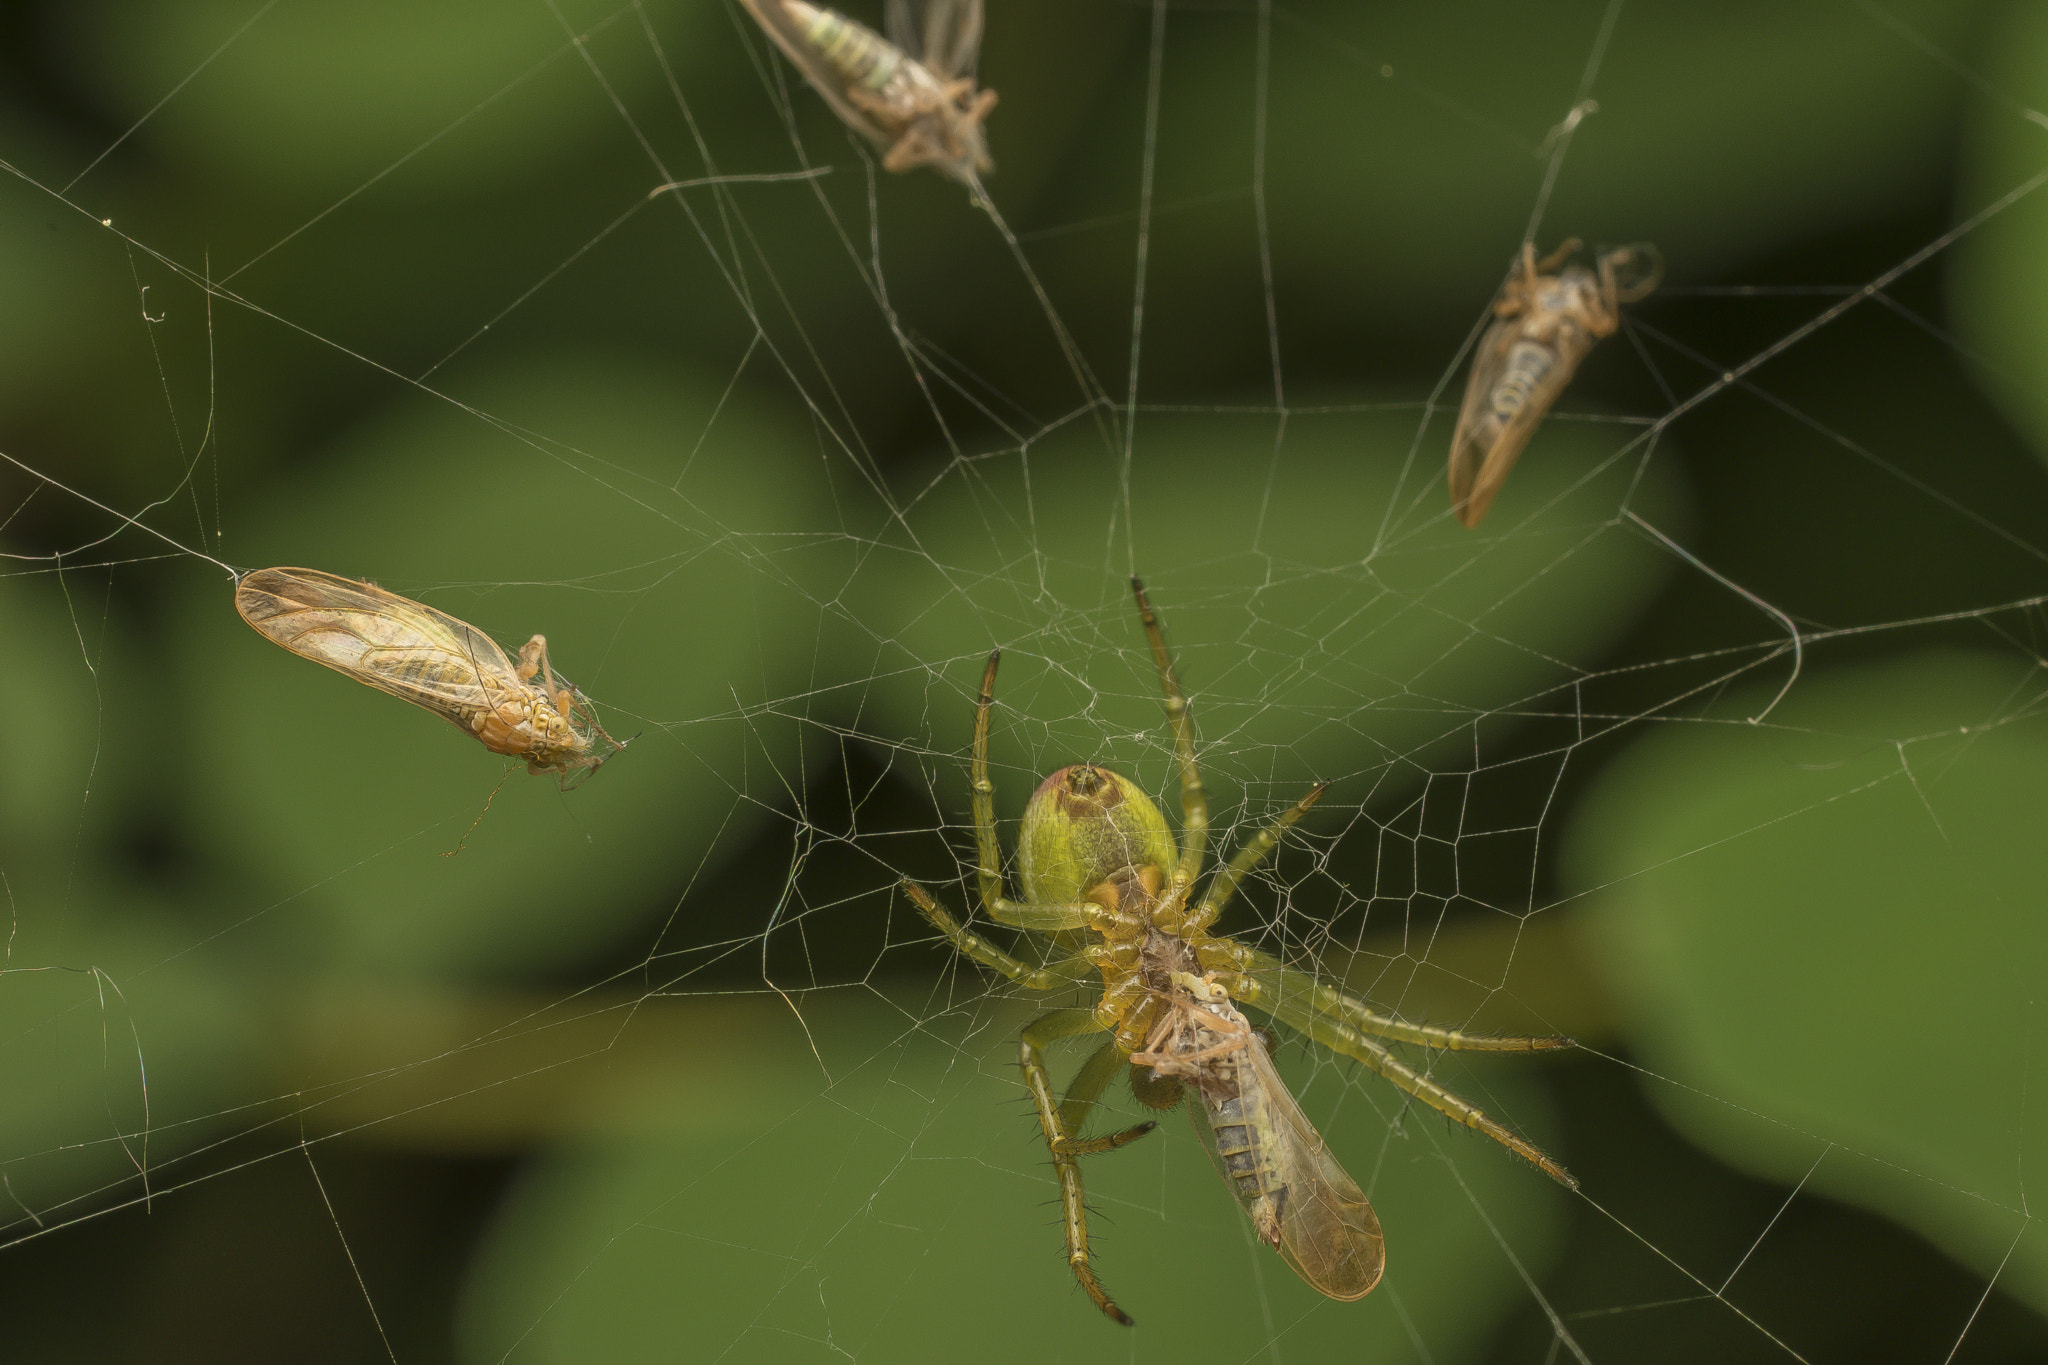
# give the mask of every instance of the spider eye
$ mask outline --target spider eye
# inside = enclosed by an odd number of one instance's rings
[[[1071,807],[1088,800],[1099,799],[1104,806],[1121,801],[1121,794],[1116,788],[1116,774],[1090,765],[1076,765],[1058,772],[1044,785],[1053,786],[1055,780],[1069,799],[1062,804]]]
[[[1120,874],[1151,866],[1169,877],[1177,864],[1174,845],[1160,809],[1130,780],[1112,770],[1091,765],[1074,765],[1051,774],[1038,788],[1027,807],[1020,834],[1020,869],[1027,900],[1042,903],[1073,903],[1087,898],[1090,891]]]

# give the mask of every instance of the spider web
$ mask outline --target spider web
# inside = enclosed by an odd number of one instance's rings
[[[13,1359],[859,1359],[1970,1360],[2039,1359],[2048,1261],[2027,1195],[2042,918],[2044,480],[2038,237],[2048,154],[2039,18],[1990,6],[1824,4],[1739,14],[1639,5],[993,4],[980,75],[998,91],[990,213],[938,176],[885,177],[733,5],[301,6],[50,7],[19,19],[0,151],[10,272],[0,529],[16,705],[0,826],[0,1243]],[[1016,1030],[1043,1003],[951,955],[894,888],[908,874],[972,911],[966,755],[982,661],[1004,649],[991,749],[1003,841],[1040,776],[1088,760],[1170,793],[1174,755],[1126,580],[1144,575],[1191,697],[1220,856],[1322,779],[1332,786],[1220,927],[1405,1016],[1486,1032],[1570,1032],[1585,1046],[1560,1058],[1413,1058],[1562,1159],[1585,1186],[1571,1195],[1347,1062],[1282,1036],[1277,1063],[1388,1229],[1388,1278],[1361,1304],[1324,1302],[1261,1246],[1182,1124],[1085,1164],[1100,1273],[1140,1326],[1116,1329],[1070,1288],[1050,1168],[1014,1068]],[[631,748],[574,794],[516,775],[491,800],[492,763],[434,721],[267,646],[232,617],[231,572],[278,563],[369,577],[515,643],[536,630]],[[1441,471],[1468,350],[1521,240],[1655,241],[1670,277],[1592,356],[1476,533],[1450,519]]]

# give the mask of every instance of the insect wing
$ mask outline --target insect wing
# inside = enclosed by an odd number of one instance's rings
[[[1277,1072],[1263,1043],[1255,1033],[1238,1055],[1237,1082],[1243,1093],[1242,1115],[1225,1121],[1238,1124],[1257,1114],[1251,1138],[1259,1148],[1258,1159],[1286,1194],[1278,1201],[1278,1250],[1284,1261],[1312,1288],[1332,1299],[1350,1301],[1362,1298],[1377,1285],[1385,1266],[1384,1238],[1376,1214],[1356,1183],[1331,1155],[1325,1141],[1307,1120]],[[1246,1198],[1242,1185],[1225,1167],[1214,1138],[1213,1094],[1205,1088],[1203,1107],[1189,1106],[1210,1157],[1257,1226],[1261,1216]]]
[[[272,568],[246,574],[236,588],[236,609],[253,628],[288,650],[446,718],[468,732],[468,716],[493,708],[505,694],[525,690],[502,649],[485,634],[446,613],[365,583],[310,569]]]
[[[846,95],[847,79],[828,59],[812,35],[811,22],[820,15],[832,24],[849,25],[854,22],[830,11],[804,3],[792,5],[786,0],[740,0],[765,31],[841,119],[867,139],[886,147],[894,137]]]
[[[1504,371],[1507,352],[1520,328],[1517,319],[1496,320],[1485,332],[1477,348],[1452,439],[1447,478],[1454,511],[1466,528],[1476,526],[1486,511],[1485,503],[1475,505],[1472,498],[1481,471],[1499,444],[1494,424],[1488,420],[1493,394]],[[1519,447],[1505,452],[1502,466],[1491,482],[1496,489],[1519,454]]]
[[[892,43],[916,58],[941,81],[974,74],[983,27],[982,0],[889,0],[885,12],[885,32]]]
[[[1360,1188],[1330,1153],[1326,1142],[1307,1120],[1275,1069],[1264,1045],[1255,1037],[1247,1047],[1247,1077],[1264,1090],[1274,1121],[1272,1138],[1277,1144],[1276,1166],[1287,1174],[1290,1196],[1281,1215],[1280,1255],[1307,1284],[1333,1299],[1348,1301],[1361,1298],[1376,1286],[1385,1268],[1384,1238],[1376,1215]]]
[[[1529,338],[1530,321],[1527,315],[1495,321],[1483,336],[1454,431],[1447,475],[1454,511],[1468,530],[1481,521],[1538,426],[1562,392],[1595,339],[1582,328],[1570,325],[1553,328],[1546,341]],[[1521,390],[1518,403],[1503,419],[1495,400],[1510,383]]]

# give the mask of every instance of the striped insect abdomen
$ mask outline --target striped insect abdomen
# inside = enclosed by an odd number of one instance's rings
[[[787,9],[803,26],[805,38],[827,64],[849,84],[874,92],[881,92],[896,75],[906,56],[880,35],[842,14],[795,0],[788,0]]]
[[[1279,1169],[1273,1139],[1274,1117],[1259,1086],[1242,1084],[1242,1053],[1217,1059],[1201,1088],[1217,1153],[1224,1172],[1250,1216],[1260,1239],[1276,1247],[1280,1244],[1289,1191],[1283,1172]]]

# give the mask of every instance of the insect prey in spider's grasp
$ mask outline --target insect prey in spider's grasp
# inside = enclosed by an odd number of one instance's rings
[[[993,90],[977,90],[973,75],[982,33],[982,0],[888,0],[885,21],[888,38],[835,11],[800,0],[741,0],[763,28],[845,123],[884,150],[883,166],[893,173],[928,165],[973,188],[978,174],[992,170],[982,124],[998,98]]]
[[[1093,1266],[1079,1158],[1120,1148],[1153,1130],[1150,1121],[1095,1139],[1080,1136],[1094,1106],[1119,1070],[1144,1105],[1167,1109],[1195,1090],[1213,1159],[1258,1233],[1309,1286],[1334,1299],[1357,1300],[1377,1285],[1385,1265],[1384,1239],[1371,1205],[1293,1100],[1241,1006],[1256,1010],[1320,1046],[1364,1065],[1425,1105],[1486,1136],[1569,1187],[1576,1183],[1554,1160],[1393,1053],[1389,1043],[1444,1050],[1539,1051],[1573,1046],[1569,1038],[1487,1036],[1410,1022],[1378,1011],[1310,971],[1210,930],[1242,884],[1325,792],[1320,784],[1258,830],[1198,888],[1207,849],[1209,808],[1196,757],[1193,723],[1158,621],[1141,583],[1133,579],[1135,601],[1163,691],[1177,762],[1182,820],[1177,842],[1159,808],[1130,778],[1091,763],[1065,767],[1043,780],[1027,804],[1017,839],[1022,900],[1008,898],[987,750],[999,652],[989,655],[976,708],[970,771],[979,904],[988,921],[1041,938],[1029,958],[1016,956],[969,927],[913,880],[901,883],[906,896],[957,952],[1031,990],[1072,989],[1101,980],[1094,1004],[1050,1009],[1025,1025],[1018,1061],[1059,1181],[1068,1266],[1100,1311],[1123,1324],[1132,1321],[1103,1288]],[[1044,1050],[1059,1039],[1108,1034],[1056,1097]]]
[[[457,618],[369,583],[306,568],[270,568],[247,573],[236,584],[237,612],[258,632],[290,651],[441,716],[497,754],[525,759],[531,774],[553,774],[564,791],[576,786],[625,745],[605,732],[582,693],[553,671],[544,636],[534,635],[520,650],[515,664],[489,636]]]
[[[1467,529],[1478,526],[1529,440],[1597,339],[1610,335],[1619,327],[1619,306],[1645,298],[1658,284],[1663,264],[1654,248],[1641,243],[1600,253],[1592,269],[1577,264],[1558,269],[1582,244],[1574,237],[1539,262],[1532,243],[1524,243],[1516,269],[1493,308],[1496,317],[1479,342],[1453,436],[1448,466],[1448,481],[1454,512]]]

